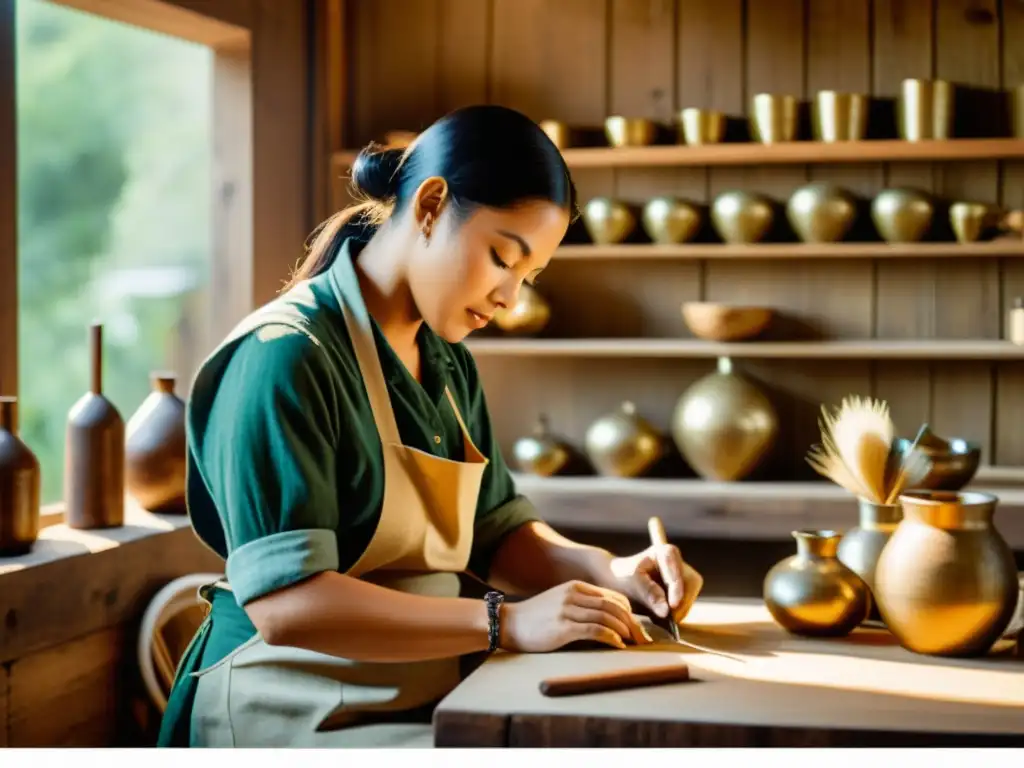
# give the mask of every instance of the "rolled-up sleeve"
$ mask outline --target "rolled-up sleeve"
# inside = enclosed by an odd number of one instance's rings
[[[526,523],[542,519],[531,501],[517,492],[515,484],[493,430],[485,394],[471,355],[463,346],[464,362],[469,390],[468,426],[478,449],[490,460],[484,473],[477,506],[474,530],[474,537],[469,566],[470,571],[483,580],[488,577],[492,560],[506,537]]]
[[[339,498],[335,449],[336,433],[342,420],[338,410],[337,387],[323,349],[300,331],[274,327],[251,335],[238,344],[223,372],[196,455],[224,527],[228,548],[226,572],[237,600],[241,606],[271,592],[292,585],[321,572],[338,569]]]

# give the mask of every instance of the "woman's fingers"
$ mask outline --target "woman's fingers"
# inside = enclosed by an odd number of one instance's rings
[[[648,643],[653,641],[634,616],[628,599],[619,593],[595,587],[593,591],[578,593],[575,597],[576,605],[587,610],[596,612],[615,620],[615,627],[622,637],[638,644]],[[611,626],[608,622],[601,622]]]

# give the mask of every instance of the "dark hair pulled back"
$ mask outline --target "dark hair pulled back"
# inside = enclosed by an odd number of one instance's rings
[[[497,105],[479,105],[456,110],[435,122],[404,149],[386,148],[371,144],[357,155],[350,174],[355,196],[363,201],[338,212],[319,225],[307,242],[307,255],[285,288],[324,272],[333,264],[343,240],[352,238],[366,243],[384,220],[403,211],[425,179],[437,176],[446,180],[450,203],[460,215],[466,215],[477,206],[507,208],[528,200],[546,200],[568,209],[573,217],[577,212],[576,191],[563,157],[541,128],[522,113]]]

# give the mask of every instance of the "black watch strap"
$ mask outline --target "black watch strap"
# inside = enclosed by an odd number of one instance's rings
[[[488,635],[489,645],[488,652],[494,652],[498,647],[500,635],[500,607],[505,599],[505,595],[499,591],[488,591],[484,597],[487,608],[488,616]]]

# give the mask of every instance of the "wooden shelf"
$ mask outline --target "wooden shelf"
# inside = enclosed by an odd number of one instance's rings
[[[846,530],[857,524],[856,500],[851,494],[829,482],[713,482],[697,479],[633,479],[587,476],[545,478],[515,473],[516,489],[536,503],[544,520],[556,527],[644,535],[649,516],[660,515],[670,536],[700,538],[742,538],[752,540],[787,540],[794,529],[805,528]],[[990,491],[1000,498],[995,524],[1015,549],[1024,549],[1024,487],[1007,482],[1007,475],[1019,476],[1017,468],[993,467],[992,479],[986,478],[986,468],[981,468],[971,489]]]
[[[569,166],[575,168],[621,167],[741,165],[936,161],[1024,158],[1024,140],[1012,138],[985,138],[910,142],[899,140],[874,140],[832,143],[801,141],[764,145],[751,142],[696,146],[674,145],[622,148],[601,147],[566,149],[563,154]],[[336,170],[349,167],[357,155],[357,151],[347,151],[334,154],[333,160]]]
[[[657,245],[652,244],[590,245],[564,245],[555,252],[557,260],[613,260],[617,259],[674,260],[742,259],[757,260],[911,258],[951,258],[1024,257],[1024,240],[1005,238],[995,241],[965,244],[955,243],[917,243],[893,244],[870,242],[851,242],[816,244],[796,243],[774,243],[734,245],[713,243],[709,244]]]
[[[468,347],[475,356],[492,355],[535,357],[697,358],[728,357],[754,359],[883,359],[916,360],[1024,360],[1024,347],[1000,340],[849,340],[827,341],[760,341],[733,343],[722,343],[691,339],[542,339],[481,338],[468,341]]]

